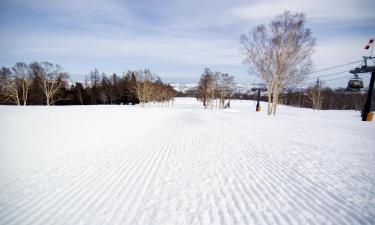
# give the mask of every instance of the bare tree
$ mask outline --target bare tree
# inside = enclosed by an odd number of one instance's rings
[[[153,100],[159,103],[161,103],[162,108],[164,105],[169,106],[169,103],[171,100],[173,105],[173,99],[176,94],[176,92],[170,85],[166,85],[157,81],[154,83],[153,84]]]
[[[91,104],[98,104],[100,101],[100,74],[97,68],[93,68],[95,69],[92,71],[90,71],[89,76],[88,84],[90,87]]]
[[[145,69],[143,73],[143,88],[145,103],[152,101],[152,99],[156,92],[156,90],[154,87],[153,83],[155,80],[156,75],[151,73],[152,72],[148,69]]]
[[[19,82],[14,78],[10,78],[5,81],[5,87],[3,93],[3,94],[5,98],[5,102],[12,102],[17,105],[20,105],[21,103],[19,96]]]
[[[138,98],[140,102],[143,107],[145,106],[145,103],[149,102],[152,98],[153,92],[154,90],[153,85],[154,77],[149,70],[145,69],[147,70],[141,71],[136,71],[130,72],[129,70],[128,74],[130,73],[132,78],[131,80],[130,87],[130,91],[135,94]]]
[[[58,94],[62,87],[66,84],[67,74],[63,72],[60,66],[56,64],[54,64],[47,62],[42,62],[40,63],[34,63],[33,66],[38,68],[34,68],[34,71],[37,71],[37,78],[40,86],[43,91],[44,94],[46,99],[46,105],[50,105],[60,99],[55,99],[58,95]]]
[[[18,93],[18,88],[13,78],[11,77],[12,73],[10,69],[3,66],[0,70],[0,95],[2,102],[7,102],[11,101],[19,106],[20,104]]]
[[[305,15],[300,13],[292,14],[287,11],[276,17],[270,24],[268,30],[263,24],[256,27],[248,33],[241,35],[241,41],[245,57],[244,62],[250,66],[255,71],[257,75],[267,83],[268,95],[268,115],[275,114],[278,103],[279,95],[282,89],[291,86],[296,85],[303,81],[305,77],[311,69],[312,65],[311,57],[315,43],[315,39],[311,37],[311,30],[305,27]],[[271,94],[272,96],[272,106],[271,103]]]
[[[210,73],[209,75],[208,69],[206,69],[204,74],[200,77],[200,79],[198,87],[198,94],[200,98],[201,98],[203,102],[203,106],[206,107],[208,100],[209,97],[208,96],[209,90],[208,92],[209,86],[209,79]]]
[[[142,87],[143,89],[142,78],[143,80],[142,74],[136,71],[128,71],[127,76],[129,76],[131,77],[130,82],[129,89],[138,99],[141,104],[144,104],[144,101]]]
[[[204,108],[210,108],[217,107],[221,109],[225,107],[225,100],[230,98],[233,85],[234,77],[227,74],[223,74],[220,72],[212,72],[207,67],[203,75],[201,76],[197,90],[198,96],[203,102]]]
[[[9,68],[3,67],[0,70],[0,93],[2,93],[2,92],[5,88],[5,84],[6,82],[9,78],[11,74],[11,72]]]
[[[29,89],[31,83],[30,70],[29,65],[20,62],[15,64],[15,65],[11,70],[7,68],[1,68],[1,94],[5,97],[5,101],[10,101],[17,105],[21,105],[21,103],[26,106],[28,97]]]
[[[28,97],[29,89],[32,80],[30,74],[30,68],[26,63],[22,62],[19,62],[15,64],[15,65],[12,69],[14,75],[15,81],[16,83],[17,81],[19,89],[22,99],[21,97],[24,106],[25,104],[26,106]]]
[[[215,97],[216,81],[215,76],[211,71],[210,69],[206,68],[204,74],[202,74],[202,75],[199,82],[198,89],[199,96],[202,100],[203,101],[203,105],[205,108],[209,108],[209,105],[213,106],[213,102],[212,102]]]
[[[227,74],[221,74],[220,76],[219,85],[220,101],[219,109],[220,107],[222,110],[225,106],[225,100],[230,98],[234,82],[234,77]]]
[[[316,82],[316,83],[308,88],[306,91],[306,93],[309,99],[312,103],[313,109],[316,110],[320,110],[322,105],[324,95],[323,94],[322,85],[323,85],[321,81],[318,78]]]
[[[218,101],[217,101],[219,86],[220,86],[220,82],[221,72],[216,71],[212,77],[211,76],[210,83],[210,96],[211,109],[213,109],[214,105],[214,100],[215,102],[215,106],[217,109],[218,105]]]

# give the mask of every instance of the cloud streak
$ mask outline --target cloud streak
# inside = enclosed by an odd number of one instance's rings
[[[253,21],[266,20],[280,14],[280,12],[287,10],[294,12],[302,12],[308,15],[308,18],[312,20],[325,21],[325,22],[332,21],[338,22],[339,21],[366,20],[375,20],[375,15],[373,12],[373,8],[375,8],[375,2],[369,0],[361,1],[353,0],[331,1],[320,0],[312,1],[284,0],[279,1],[268,1],[254,2],[253,4],[234,7],[230,10],[233,15],[239,18]]]

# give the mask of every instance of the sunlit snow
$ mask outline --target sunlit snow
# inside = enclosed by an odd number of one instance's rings
[[[262,104],[262,112],[255,112],[254,101],[231,101],[231,109],[219,110],[202,109],[201,103],[192,98],[177,98],[173,107],[162,107],[155,104],[144,107],[116,105],[108,106],[30,106],[26,107],[0,106],[0,224],[130,224],[161,224],[368,224],[375,224],[375,122],[362,122],[359,111],[321,111],[281,106],[276,117],[265,115],[266,104]]]

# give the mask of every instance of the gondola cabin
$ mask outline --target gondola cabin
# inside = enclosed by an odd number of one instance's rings
[[[363,88],[364,87],[363,82],[361,78],[358,78],[358,76],[354,76],[356,77],[351,79],[348,81],[348,89],[357,90],[359,90]]]

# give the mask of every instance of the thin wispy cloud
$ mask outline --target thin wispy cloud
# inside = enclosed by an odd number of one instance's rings
[[[375,15],[372,10],[375,6],[375,2],[370,0],[358,1],[354,0],[332,1],[319,0],[313,1],[283,0],[279,1],[261,1],[235,7],[231,9],[232,14],[240,18],[250,20],[248,21],[261,20],[266,20],[280,14],[281,11],[288,10],[295,12],[302,12],[308,15],[308,19],[329,22],[333,22],[359,20],[375,20]]]

